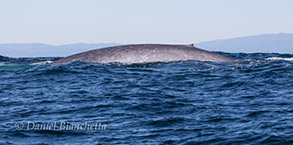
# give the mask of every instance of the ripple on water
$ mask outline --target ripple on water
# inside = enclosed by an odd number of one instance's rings
[[[258,53],[254,54],[236,53],[232,54],[224,53],[223,54],[238,60],[234,63],[219,63],[190,61],[125,65],[121,64],[100,64],[76,62],[70,64],[57,66],[41,65],[29,65],[37,62],[54,60],[58,58],[27,58],[19,60],[0,59],[0,144],[72,144],[76,143],[95,144],[217,144],[289,144],[293,142],[293,106],[292,95],[293,83],[289,80],[293,80],[293,62],[288,58],[293,58],[291,54],[268,54]],[[107,130],[76,131],[48,130],[19,131],[14,128],[15,122],[34,121],[39,124],[57,121],[63,121],[68,123],[101,122],[107,125]]]

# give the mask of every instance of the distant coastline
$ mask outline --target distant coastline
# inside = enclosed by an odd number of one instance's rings
[[[202,48],[211,51],[219,51],[235,53],[239,52],[250,53],[254,53],[258,52],[265,53],[284,53],[293,54],[293,34],[285,33],[280,33],[278,34],[266,34],[251,36],[233,38],[229,39],[225,39],[209,41],[200,42],[195,44],[196,47]],[[100,48],[108,47],[113,46],[122,45],[124,44],[110,43],[94,43],[92,44],[80,43],[64,45],[51,45],[40,43],[8,43],[4,44],[0,44],[0,55],[8,57],[63,57],[82,52]]]
[[[210,41],[206,41],[202,42],[196,44],[196,46],[202,48],[212,51],[222,51],[226,52],[237,53],[241,52],[246,53],[286,53],[293,54],[293,34],[287,33],[281,33],[277,34],[266,34],[250,36],[232,38],[230,39],[222,39]]]

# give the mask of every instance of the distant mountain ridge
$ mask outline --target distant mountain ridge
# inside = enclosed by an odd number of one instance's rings
[[[4,56],[13,57],[62,57],[86,51],[105,47],[116,46],[120,44],[110,43],[102,43],[92,44],[80,43],[64,45],[51,45],[40,43],[14,43],[10,44],[0,44],[0,55]]]
[[[277,34],[265,34],[253,36],[240,37],[229,39],[225,39],[210,41],[201,42],[194,45],[197,47],[211,51],[236,52],[253,53],[257,52],[268,53],[286,53],[293,54],[293,34],[285,33],[281,33]],[[122,44],[110,43],[96,43],[92,44],[80,43],[64,45],[51,45],[39,43],[12,43],[10,44],[0,44],[0,55],[10,57],[63,57],[78,53],[95,49],[113,46],[121,45]]]
[[[255,52],[270,53],[288,53],[293,54],[293,34],[287,33],[281,33],[277,34],[265,34],[253,36],[240,37],[228,39],[225,39],[210,41],[201,42],[196,44],[197,47],[205,49],[212,51],[236,52],[255,53]]]

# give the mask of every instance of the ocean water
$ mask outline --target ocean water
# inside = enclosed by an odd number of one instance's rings
[[[79,62],[74,62],[70,64],[56,66],[44,65],[32,65],[32,63],[55,60],[59,58],[32,58],[12,59],[0,57],[0,144],[148,144],[264,144],[293,144],[293,55],[287,54],[279,54],[257,53],[252,54],[238,53],[221,53],[238,61],[234,63],[223,63],[192,61],[167,62],[125,65],[116,63],[110,64],[103,64]]]

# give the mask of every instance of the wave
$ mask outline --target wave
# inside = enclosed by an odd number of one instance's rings
[[[45,65],[52,64],[54,62],[52,61],[42,61],[40,62],[32,63],[32,65]]]
[[[2,65],[0,61],[0,71],[16,71],[26,69],[32,67],[30,65],[26,64],[5,64],[4,62]]]
[[[232,53],[226,55],[238,61],[234,63],[223,63],[192,61],[162,62],[126,65],[117,63],[105,64],[81,62],[74,62],[62,65],[41,65],[37,62],[53,61],[59,58],[28,58],[0,60],[0,107],[0,134],[1,138],[0,144],[22,144],[24,140],[38,144],[45,144],[49,142],[53,144],[76,143],[75,141],[89,140],[91,144],[109,144],[110,140],[114,144],[129,144],[134,141],[143,144],[268,144],[288,144],[292,142],[292,118],[293,106],[292,93],[293,84],[289,82],[293,77],[293,61],[287,61],[282,58],[293,58],[293,54],[272,54],[266,53],[250,54]],[[107,124],[107,130],[101,131],[90,130],[86,131],[35,130],[21,131],[14,129],[15,122],[32,121],[42,125],[48,122],[62,121],[70,123],[99,122]],[[281,61],[269,61],[265,59],[276,57],[281,58]],[[57,136],[59,140],[54,140]]]
[[[266,60],[282,60],[289,61],[293,61],[293,57],[289,58],[275,57],[268,57],[270,58],[266,58]]]

